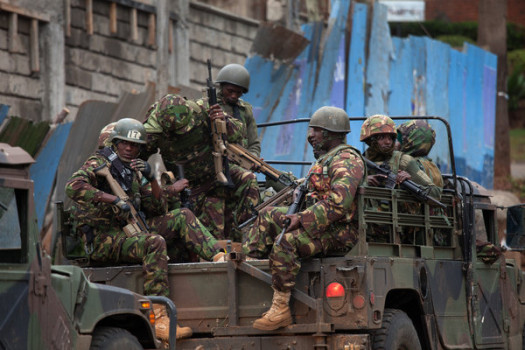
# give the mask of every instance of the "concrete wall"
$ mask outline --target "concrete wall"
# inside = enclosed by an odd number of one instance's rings
[[[258,28],[258,21],[238,17],[197,1],[181,0],[134,1],[130,0],[92,0],[93,30],[90,34],[86,13],[87,0],[41,1],[37,12],[31,0],[13,0],[4,5],[0,4],[0,104],[10,104],[9,115],[18,115],[35,121],[50,120],[65,106],[71,111],[69,119],[73,119],[81,103],[87,100],[117,101],[124,91],[143,91],[149,81],[157,83],[157,98],[167,92],[168,85],[184,85],[200,90],[205,84],[207,73],[205,64],[208,57],[212,59],[214,77],[222,66],[228,63],[244,63]],[[39,71],[31,71],[30,31],[32,20],[38,19],[38,51]],[[12,13],[19,13],[16,23],[19,43],[17,50],[10,50],[12,21]],[[113,34],[110,30],[110,5],[116,2],[117,30]],[[136,12],[137,26],[137,37],[133,38],[132,14],[134,8]]]

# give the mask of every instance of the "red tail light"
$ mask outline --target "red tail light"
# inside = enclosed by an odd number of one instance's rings
[[[326,297],[328,298],[339,297],[343,297],[345,296],[345,292],[344,288],[341,284],[336,282],[332,282],[327,286],[326,291]]]

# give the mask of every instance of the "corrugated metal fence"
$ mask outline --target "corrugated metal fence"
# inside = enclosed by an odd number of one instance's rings
[[[367,33],[367,16],[371,10],[366,4],[340,0],[333,0],[332,13],[326,28],[320,23],[305,24],[302,29],[310,44],[291,64],[285,65],[257,56],[248,58],[245,65],[252,75],[251,89],[244,99],[253,104],[257,122],[261,123],[309,117],[319,106],[330,105],[344,108],[350,116],[368,116],[379,113],[394,116],[429,115],[442,117],[449,122],[452,130],[456,168],[458,174],[466,176],[488,188],[493,188],[493,173],[497,56],[467,43],[461,52],[441,42],[425,37],[413,37],[403,38],[391,37],[386,17],[386,6],[375,4],[369,33]],[[313,160],[311,148],[306,141],[307,125],[303,123],[259,129],[262,140],[262,157],[269,160]],[[451,173],[446,130],[439,121],[431,121],[437,133],[437,141],[430,155],[444,173]],[[348,143],[362,150],[364,145],[359,140],[360,122],[352,122]],[[298,166],[276,166],[281,169],[304,175],[305,169]]]

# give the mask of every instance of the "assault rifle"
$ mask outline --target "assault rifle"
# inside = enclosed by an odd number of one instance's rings
[[[250,169],[256,172],[262,173],[274,181],[278,181],[285,186],[290,186],[295,182],[286,173],[282,173],[251,153],[240,145],[236,144],[228,144],[226,146],[226,155],[229,160],[234,162],[246,169]]]
[[[217,181],[223,185],[230,187],[233,187],[229,172],[229,165],[227,157],[225,156],[226,150],[226,144],[227,128],[224,120],[216,119],[211,124],[211,132],[213,148],[213,156],[215,172]],[[213,83],[211,72],[211,62],[208,58],[207,63],[208,68],[207,91],[209,107],[210,106],[217,104],[216,88]]]
[[[184,188],[180,193],[180,197],[181,205],[183,208],[187,208],[191,210],[192,208],[190,200],[191,194],[191,190],[188,188]],[[178,164],[176,165],[177,169],[177,175],[179,179],[180,180],[184,179],[184,168],[182,165]]]
[[[281,206],[291,201],[292,197],[293,197],[293,193],[298,184],[295,180],[293,183],[278,192],[270,198],[262,203],[253,208],[253,215],[247,220],[239,225],[237,229],[241,229],[250,224],[257,218],[259,211],[266,207],[275,206]]]
[[[421,186],[410,180],[404,180],[400,185],[401,188],[408,191],[417,197],[421,201],[428,203],[432,205],[441,207],[446,208],[445,204],[428,195],[427,191],[421,187]],[[394,174],[388,167],[380,166],[368,159],[363,157],[369,169],[372,169],[378,173],[386,176],[385,183],[385,188],[393,189],[396,186],[397,182],[396,183],[397,174]]]
[[[307,184],[308,182],[306,178],[305,181],[298,186],[296,196],[293,202],[289,207],[285,215],[295,214],[299,211],[305,199],[307,191]],[[283,236],[290,224],[290,219],[287,218],[284,223],[284,226],[280,234],[277,238],[275,244],[277,246],[279,246]]]
[[[127,236],[130,237],[139,233],[148,233],[149,228],[145,220],[144,214],[136,209],[126,193],[122,188],[118,182],[114,179],[109,170],[106,164],[104,164],[94,170],[96,175],[104,177],[108,183],[114,195],[118,196],[122,200],[128,204],[130,208],[130,216],[127,220],[127,225],[123,229]]]

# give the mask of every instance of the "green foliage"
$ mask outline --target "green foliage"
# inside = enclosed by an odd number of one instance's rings
[[[509,68],[513,68],[522,65],[520,66],[525,66],[525,49],[520,49],[516,50],[510,51],[507,54],[507,59]]]
[[[474,44],[477,40],[477,34],[478,26],[477,22],[451,22],[436,20],[431,21],[417,22],[393,22],[389,23],[392,35],[400,37],[407,37],[408,35],[423,36],[429,36],[432,38],[437,38],[443,36],[463,36],[469,38]],[[507,47],[508,51],[522,49],[525,45],[525,28],[519,25],[512,23],[507,23]]]
[[[442,35],[435,38],[438,40],[450,45],[450,46],[455,47],[463,47],[464,42],[469,42],[467,43],[475,44],[475,42],[470,38],[465,36],[457,35]]]
[[[519,101],[525,97],[525,64],[523,63],[513,67],[515,68],[513,70],[508,77],[507,84],[507,90],[509,98],[508,105],[510,110],[515,110],[519,108]]]
[[[525,162],[525,129],[513,129],[509,131],[510,141],[510,146],[511,160],[517,162]]]

